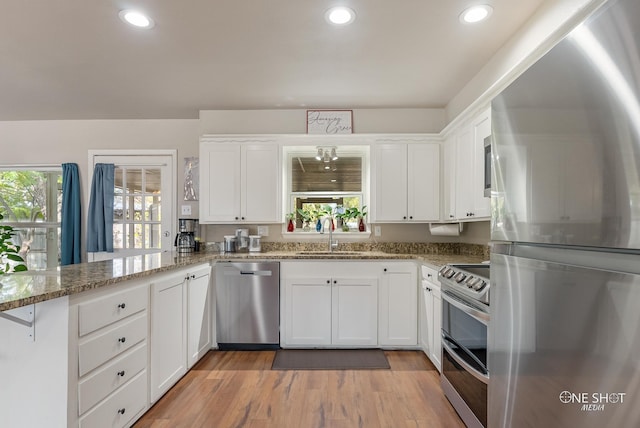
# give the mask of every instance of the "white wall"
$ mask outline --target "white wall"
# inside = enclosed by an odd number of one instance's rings
[[[200,110],[200,133],[205,134],[306,134],[306,109],[283,109],[281,110]],[[444,109],[353,109],[353,133],[439,133],[445,125]]]
[[[88,193],[92,172],[88,170],[88,149],[177,149],[178,157],[178,196],[182,198],[183,172],[183,157],[198,156],[199,146],[198,119],[190,120],[80,120],[58,121],[18,121],[0,122],[0,165],[30,164],[39,165],[59,164],[69,162],[78,163],[81,183],[82,206],[85,220],[88,207]],[[87,221],[83,221],[83,249],[85,244],[84,239]],[[83,250],[83,259],[87,258]]]

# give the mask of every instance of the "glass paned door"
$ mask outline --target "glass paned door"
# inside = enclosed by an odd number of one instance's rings
[[[176,162],[171,156],[159,155],[96,155],[92,163],[115,163],[114,192],[114,230],[113,234],[114,254],[118,256],[126,256],[161,251],[171,251],[173,246],[173,205],[175,184],[173,185],[175,179],[172,164]],[[93,260],[108,258],[103,252]]]

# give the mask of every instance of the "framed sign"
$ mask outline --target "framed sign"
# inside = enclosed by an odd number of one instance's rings
[[[353,133],[352,120],[353,115],[352,110],[307,110],[307,134],[349,134]]]

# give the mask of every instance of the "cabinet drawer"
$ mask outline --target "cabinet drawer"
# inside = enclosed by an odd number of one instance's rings
[[[422,278],[430,282],[438,284],[439,283],[438,276],[438,270],[435,269],[428,266],[422,265],[421,266],[421,270]]]
[[[78,357],[79,367],[79,376],[82,376],[102,364],[121,353],[131,348],[138,343],[146,339],[147,333],[147,313],[146,311],[116,326],[97,336],[80,344]]]
[[[129,422],[145,408],[147,395],[147,373],[145,369],[133,379],[114,394],[92,410],[80,420],[79,424],[80,428],[109,428],[126,426]]]
[[[147,347],[145,342],[135,348],[128,351],[93,374],[80,382],[78,388],[78,403],[79,415],[81,415],[118,388],[123,385],[144,369],[147,363]]]
[[[120,320],[147,308],[148,304],[148,285],[143,285],[117,293],[92,301],[78,305],[78,310],[79,336],[81,337],[98,329]]]

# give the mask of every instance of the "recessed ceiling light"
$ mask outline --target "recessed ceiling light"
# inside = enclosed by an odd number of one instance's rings
[[[476,5],[468,8],[463,11],[460,16],[460,21],[464,23],[474,23],[479,22],[488,18],[491,14],[493,10],[492,6],[486,5]]]
[[[132,10],[121,10],[119,14],[120,19],[127,23],[136,27],[141,28],[149,29],[153,27],[154,23],[152,19],[142,13],[138,11]]]
[[[325,14],[325,18],[330,24],[337,25],[346,25],[352,23],[355,19],[355,13],[352,9],[345,7],[340,6],[338,7],[334,7],[328,10]]]

